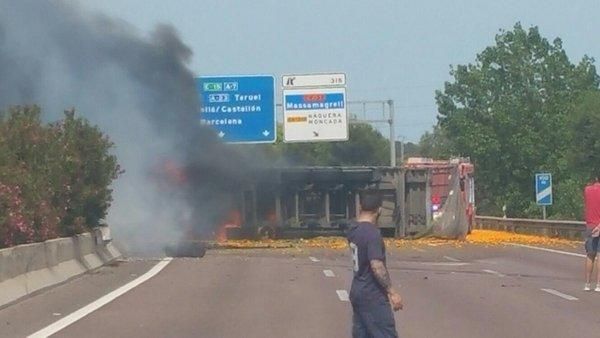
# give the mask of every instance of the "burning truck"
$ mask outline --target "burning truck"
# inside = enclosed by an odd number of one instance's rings
[[[474,168],[468,159],[455,159],[444,161],[436,161],[424,158],[410,158],[403,167],[298,167],[265,169],[263,174],[248,186],[240,188],[235,199],[236,204],[219,231],[220,238],[261,237],[308,237],[326,234],[341,234],[358,213],[360,192],[364,190],[378,190],[383,197],[382,214],[379,221],[383,235],[404,238],[412,238],[430,235],[448,238],[464,238],[470,231],[474,216]]]
[[[353,167],[296,167],[264,168],[231,191],[228,208],[213,228],[202,232],[194,231],[195,225],[190,223],[185,240],[168,250],[172,253],[196,254],[200,243],[205,240],[223,241],[229,238],[280,238],[301,237],[305,238],[322,235],[341,235],[358,213],[360,192],[366,190],[378,190],[383,198],[380,227],[384,235],[402,238],[414,238],[431,235],[440,237],[457,239],[464,238],[471,229],[474,215],[474,167],[468,160],[462,158],[440,161],[424,158],[411,158],[401,167]],[[186,184],[185,169],[179,169],[170,164],[165,166],[171,185],[182,186]]]

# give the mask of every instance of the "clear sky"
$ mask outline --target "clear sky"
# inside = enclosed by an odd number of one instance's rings
[[[449,65],[464,64],[473,61],[477,53],[492,43],[500,28],[509,29],[519,20],[524,27],[539,26],[542,35],[550,39],[561,36],[563,45],[572,61],[579,61],[584,54],[600,59],[600,0],[437,0],[406,1],[304,0],[293,1],[283,0],[80,0],[82,7],[101,11],[129,22],[144,34],[150,32],[157,23],[168,23],[174,26],[194,52],[191,68],[198,75],[254,74],[274,74],[279,81],[282,74],[321,72],[343,72],[347,74],[348,100],[394,100],[396,105],[397,133],[414,142],[436,122],[434,91],[443,87],[443,82],[449,79]]]

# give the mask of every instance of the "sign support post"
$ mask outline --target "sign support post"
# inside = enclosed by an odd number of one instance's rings
[[[542,208],[543,216],[543,220],[546,220],[546,205],[543,205]]]

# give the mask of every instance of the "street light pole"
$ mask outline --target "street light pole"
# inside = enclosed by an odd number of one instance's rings
[[[398,136],[398,141],[400,141],[400,165],[402,166],[404,162],[405,153],[404,144],[405,137],[401,135]]]
[[[388,100],[389,110],[390,115],[389,119],[390,129],[390,163],[391,167],[396,167],[396,152],[395,143],[396,139],[395,134],[394,103],[393,100]]]
[[[401,164],[405,163],[404,162],[404,139],[402,139],[401,142],[401,154],[400,156],[401,160]]]

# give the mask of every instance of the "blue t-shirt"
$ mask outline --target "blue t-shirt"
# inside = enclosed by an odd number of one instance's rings
[[[374,224],[366,222],[360,222],[352,224],[347,234],[347,238],[351,249],[354,275],[350,292],[350,299],[354,302],[377,300],[387,300],[387,292],[378,282],[375,277],[370,265],[370,260],[379,260],[386,264],[385,249],[385,245],[379,229]]]

